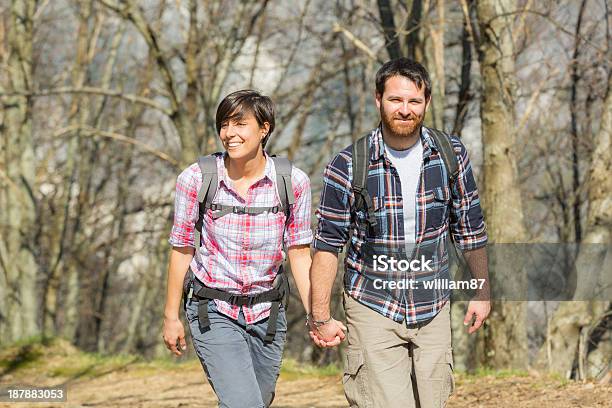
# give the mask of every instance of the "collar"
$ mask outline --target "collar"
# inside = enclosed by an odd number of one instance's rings
[[[232,188],[233,184],[232,180],[230,179],[224,164],[225,157],[227,156],[227,152],[222,152],[217,158],[217,173],[219,176],[219,182],[223,182],[228,188]],[[264,155],[266,162],[263,177],[255,182],[258,182],[266,178],[272,182],[274,182],[275,178],[275,173],[273,167],[272,160],[264,150]]]

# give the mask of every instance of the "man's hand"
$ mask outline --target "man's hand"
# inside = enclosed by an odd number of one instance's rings
[[[471,299],[468,304],[468,308],[464,320],[464,325],[469,326],[468,333],[471,334],[477,331],[482,325],[485,320],[488,316],[490,312],[491,308],[490,301],[486,300],[477,300]],[[471,324],[474,314],[475,316],[475,320],[473,324]]]
[[[182,322],[177,318],[173,319],[165,318],[163,325],[163,336],[164,342],[166,346],[171,352],[177,356],[182,356],[181,350],[186,350],[186,345],[184,328]],[[177,346],[177,342],[180,347],[180,350]]]
[[[320,347],[334,347],[340,344],[345,338],[347,329],[343,323],[332,318],[328,323],[317,327],[310,321],[310,330],[309,335],[315,344]]]

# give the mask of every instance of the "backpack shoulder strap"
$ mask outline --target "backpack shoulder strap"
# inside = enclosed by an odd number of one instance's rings
[[[351,185],[355,198],[354,210],[363,210],[367,215],[368,219],[368,223],[371,228],[375,227],[377,223],[374,214],[368,209],[372,208],[372,201],[369,193],[367,189],[367,179],[369,166],[370,150],[369,138],[370,133],[354,141],[352,148],[352,176]]]
[[[291,177],[292,169],[292,163],[287,158],[281,157],[271,156],[275,166],[277,190],[279,195],[281,207],[286,214],[288,220],[289,218],[291,205],[293,205],[295,200],[294,195]]]
[[[218,180],[216,159],[215,155],[204,156],[198,158],[198,162],[202,175],[202,185],[198,194],[198,201],[201,203],[206,202],[207,204],[211,204],[217,189]]]
[[[449,181],[449,187],[451,189],[457,179],[459,173],[459,169],[457,157],[453,147],[451,139],[449,135],[436,129],[428,128],[439,150],[443,162],[445,166]]]
[[[355,191],[360,193],[364,189],[366,189],[367,172],[367,168],[369,160],[369,144],[368,135],[365,135],[354,142],[352,149],[352,189]]]
[[[202,184],[198,193],[199,213],[195,228],[195,237],[194,241],[197,249],[201,246],[201,235],[204,215],[207,209],[211,207],[214,198],[218,187],[218,181],[216,155],[211,155],[198,157],[198,163],[202,176]]]

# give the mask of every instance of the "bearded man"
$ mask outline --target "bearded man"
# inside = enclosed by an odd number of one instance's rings
[[[486,249],[487,235],[478,193],[466,149],[458,138],[423,126],[424,118],[431,101],[431,85],[428,73],[421,64],[406,58],[388,61],[377,73],[375,98],[381,121],[378,127],[335,156],[324,170],[324,183],[317,215],[318,225],[313,245],[316,250],[311,269],[311,313],[308,317],[313,342],[322,347],[334,347],[347,337],[343,384],[350,407],[443,407],[454,388],[450,320],[450,293],[447,286],[427,286],[428,282],[449,279],[447,237],[463,253],[473,277],[483,282],[468,305],[464,322],[471,334],[480,327],[490,311]],[[344,283],[344,305],[348,329],[330,315],[330,298],[340,253],[347,242]],[[381,270],[375,257],[397,255],[397,248],[405,248],[405,265],[418,265],[417,258],[425,267],[415,270],[393,269],[387,261]]]

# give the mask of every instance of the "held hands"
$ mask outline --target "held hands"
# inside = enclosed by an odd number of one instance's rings
[[[317,325],[310,319],[308,320],[309,334],[314,343],[318,346],[324,348],[338,346],[345,338],[347,329],[343,323],[332,318],[324,324]]]
[[[163,325],[163,339],[166,346],[171,352],[177,356],[181,356],[182,354],[180,350],[186,350],[185,331],[182,322],[178,318],[174,319],[165,318]]]
[[[468,333],[471,334],[477,331],[481,327],[483,323],[490,313],[491,307],[489,300],[477,300],[477,298],[474,298],[468,302],[468,308],[463,322],[465,326],[469,326]],[[473,316],[475,316],[475,321],[472,323]]]

